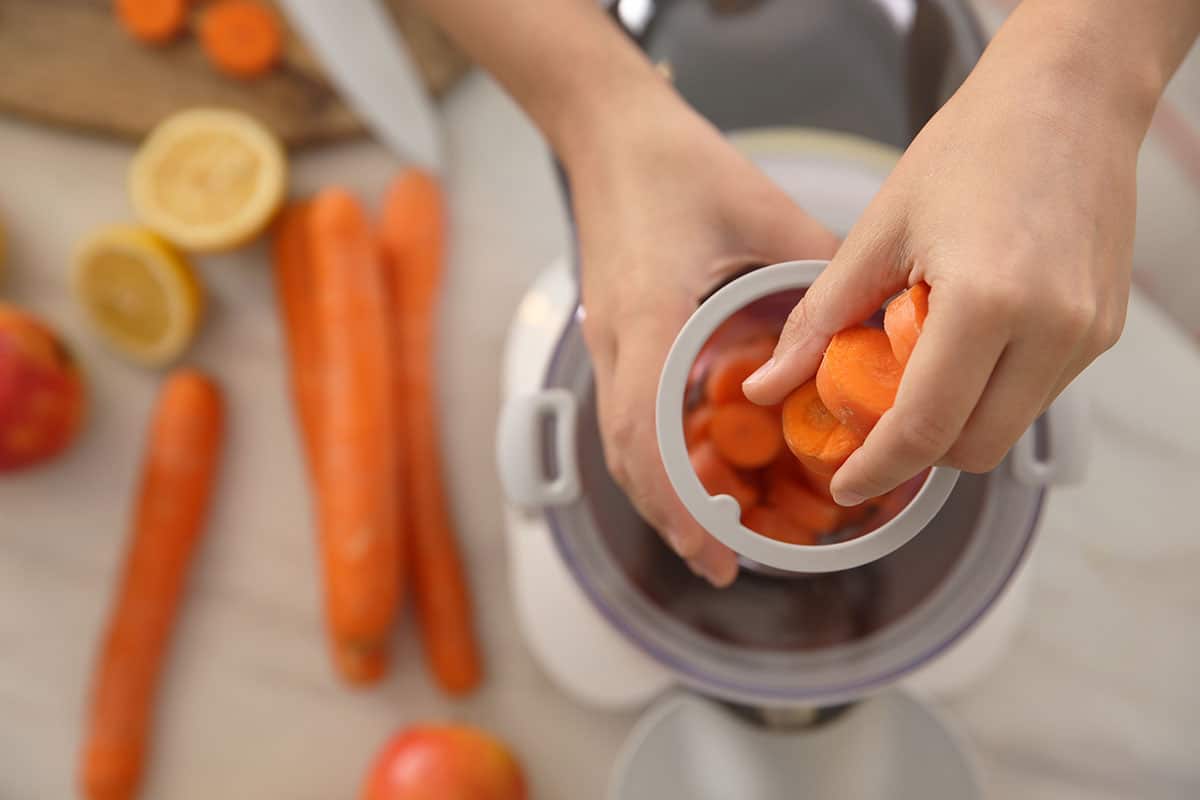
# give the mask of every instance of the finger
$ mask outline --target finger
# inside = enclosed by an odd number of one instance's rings
[[[705,542],[703,550],[699,556],[688,561],[688,566],[695,572],[718,588],[724,588],[732,583],[738,574],[738,564],[736,555],[727,547],[714,538],[710,537]]]
[[[1069,343],[1055,348],[1047,338],[1028,337],[1019,342],[1011,343],[1001,356],[980,399],[958,438],[943,459],[944,463],[967,472],[980,473],[991,471],[1001,462],[1012,446],[1039,414],[1049,395],[1055,388],[1074,349]]]
[[[955,443],[978,402],[1010,336],[1005,311],[979,298],[978,293],[958,291],[947,295],[941,285],[932,286],[928,318],[903,375],[894,406],[883,415],[862,446],[853,453],[835,475],[830,487],[837,503],[851,505],[885,493],[941,459]]]
[[[744,382],[744,393],[753,402],[769,406],[782,401],[788,393],[813,375],[824,350],[834,333],[867,318],[880,308],[884,300],[905,285],[908,272],[900,253],[900,230],[891,211],[882,208],[875,212],[871,211],[855,226],[830,263],[808,290],[790,314],[772,358]]]

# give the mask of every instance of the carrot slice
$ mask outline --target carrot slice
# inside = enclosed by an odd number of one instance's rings
[[[784,479],[771,481],[768,485],[766,497],[767,503],[788,517],[796,524],[823,534],[839,528],[842,523],[842,509],[834,503],[820,496],[799,482]]]
[[[713,408],[706,404],[694,409],[686,414],[684,420],[684,428],[685,442],[689,451],[700,442],[706,440],[709,435],[713,412]]]
[[[892,352],[891,345],[884,331],[863,326],[858,326],[841,331],[833,337],[818,369],[815,382],[821,400],[833,415],[856,434],[864,439],[880,418],[893,405],[900,380],[902,369]]]
[[[858,446],[862,445],[862,439],[838,420],[823,403],[815,381],[808,381],[792,392],[783,404],[782,421],[783,435],[789,450],[811,473],[822,475],[832,475]]]
[[[902,368],[906,365],[916,344],[928,313],[928,302],[930,287],[924,281],[916,284],[892,300],[885,309],[884,328],[894,356]]]
[[[736,402],[746,402],[746,398],[742,389],[742,385],[746,379],[771,357],[773,349],[769,340],[759,338],[715,356],[705,383],[705,395],[708,402],[714,405]]]
[[[747,528],[765,537],[790,544],[803,545],[815,545],[818,541],[818,534],[814,531],[796,523],[792,519],[775,508],[760,505],[752,508],[743,515],[742,524]]]
[[[783,447],[783,438],[777,416],[767,409],[745,402],[722,405],[713,409],[709,433],[711,440],[722,457],[736,468],[749,469],[764,467],[777,457]]]
[[[428,666],[443,690],[457,696],[474,690],[484,678],[481,648],[475,631],[470,587],[448,502],[441,453],[435,339],[437,314],[444,268],[446,221],[441,189],[436,179],[418,170],[407,170],[393,181],[386,195],[380,226],[380,243],[391,280],[393,324],[397,333],[403,400],[403,444],[406,516],[416,613]]]
[[[309,205],[308,222],[315,314],[320,323],[320,400],[319,442],[315,445],[318,511],[327,621],[335,665],[349,683],[371,683],[383,671],[377,667],[386,657],[402,591],[398,474],[398,421],[395,414],[393,337],[389,305],[376,239],[358,202],[347,192],[333,187],[317,194]],[[358,664],[363,671],[345,671]]]
[[[187,20],[188,0],[116,0],[115,7],[116,16],[123,28],[133,37],[148,44],[164,44],[172,40],[184,29]]]
[[[151,425],[135,514],[123,572],[95,670],[83,743],[80,782],[82,795],[92,800],[133,799],[141,776],[153,714],[154,698],[195,548],[201,536],[215,478],[223,435],[223,403],[218,389],[207,377],[190,370],[175,372],[163,385]]]
[[[690,451],[691,463],[701,483],[711,496],[728,495],[735,499],[744,513],[757,503],[759,492],[754,485],[742,479],[737,473],[719,454],[712,442],[705,441]]]
[[[209,60],[220,71],[235,78],[251,78],[261,76],[271,69],[283,54],[283,30],[277,15],[262,3],[251,0],[216,0],[204,10],[199,29],[200,43]]]

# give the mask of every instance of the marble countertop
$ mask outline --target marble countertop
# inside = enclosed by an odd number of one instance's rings
[[[544,148],[515,108],[485,77],[473,76],[446,102],[450,198],[455,230],[440,343],[450,485],[473,578],[488,662],[488,684],[470,700],[451,703],[431,688],[410,631],[402,633],[397,668],[386,684],[371,692],[350,692],[334,682],[324,653],[308,496],[286,395],[265,249],[260,245],[230,256],[204,259],[200,264],[213,299],[210,317],[189,359],[215,373],[228,391],[231,433],[214,515],[194,573],[162,692],[145,798],[183,800],[218,797],[302,800],[352,796],[372,752],[392,730],[412,719],[443,718],[478,722],[511,741],[527,764],[538,799],[597,800],[633,716],[585,710],[549,684],[518,637],[507,585],[498,485],[491,458],[503,338],[513,307],[534,275],[565,247],[565,227]],[[1200,797],[1200,692],[1194,686],[1200,663],[1200,525],[1193,506],[1200,486],[1200,355],[1153,306],[1135,293],[1124,340],[1081,379],[1095,406],[1092,468],[1086,484],[1054,493],[1042,523],[1030,613],[1011,651],[980,686],[947,707],[977,748],[989,797],[1040,800]],[[124,546],[129,493],[137,472],[144,425],[159,377],[123,363],[86,334],[65,290],[71,247],[93,226],[130,217],[122,186],[129,147],[0,119],[0,216],[10,233],[10,258],[0,296],[34,308],[61,326],[86,367],[93,394],[86,434],[68,456],[49,467],[0,480],[0,798],[68,798],[71,792],[80,716],[95,643]],[[295,185],[300,192],[337,181],[375,198],[399,162],[367,141],[301,154],[295,161]]]

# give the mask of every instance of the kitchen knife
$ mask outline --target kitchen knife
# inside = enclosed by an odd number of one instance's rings
[[[390,16],[379,0],[281,0],[281,5],[292,23],[317,54],[332,81],[373,133],[401,155],[435,173],[441,167],[441,139],[434,106],[425,89],[403,39]]]

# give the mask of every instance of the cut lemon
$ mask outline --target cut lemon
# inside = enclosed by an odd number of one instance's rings
[[[168,245],[150,232],[139,227],[119,225],[103,228],[92,235],[79,250],[74,268],[73,285],[74,294],[92,325],[108,343],[119,352],[147,366],[161,366],[175,359],[191,341],[202,313],[203,292],[189,264]]]
[[[283,148],[271,132],[248,114],[230,110],[199,108],[176,113],[154,127],[132,161],[129,179],[131,202],[142,223],[183,249],[202,252],[232,249],[263,231],[285,196],[287,166]]]

